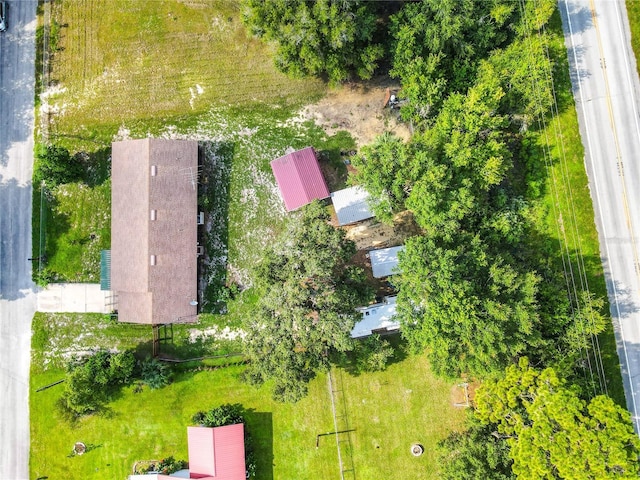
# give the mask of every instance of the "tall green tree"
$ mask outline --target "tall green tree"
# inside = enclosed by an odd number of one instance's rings
[[[403,108],[403,115],[415,121],[420,121],[437,113],[442,102],[451,92],[463,93],[473,84],[479,60],[487,56],[489,51],[501,47],[512,36],[509,26],[517,16],[518,11],[515,3],[507,0],[426,0],[419,2],[406,2],[401,11],[391,17],[390,26],[392,38],[393,67],[390,73],[402,81],[402,94],[410,100]]]
[[[484,424],[496,424],[498,434],[508,439],[514,472],[521,480],[554,479],[558,478],[579,480],[596,479],[637,478],[640,473],[640,441],[632,428],[629,412],[614,403],[609,397],[601,395],[587,401],[581,398],[578,391],[565,383],[551,367],[541,371],[530,367],[526,358],[521,358],[519,364],[507,367],[505,378],[485,383],[476,393],[477,416]]]
[[[399,287],[398,310],[402,325],[402,333],[414,350],[425,350],[435,370],[440,374],[455,376],[465,372],[478,376],[486,376],[504,368],[512,358],[540,341],[536,297],[539,279],[533,272],[519,271],[509,253],[494,253],[483,241],[479,234],[458,235],[456,243],[444,244],[427,236],[409,238],[401,257],[402,275],[396,280]]]
[[[383,46],[372,41],[378,25],[374,3],[357,0],[245,0],[243,19],[252,34],[277,43],[275,62],[278,69],[294,77],[326,75],[332,82],[342,82],[354,74],[363,79],[371,78],[383,53]]]
[[[354,309],[370,297],[371,292],[366,285],[363,270],[347,264],[355,252],[355,245],[345,237],[345,232],[330,225],[328,211],[317,201],[305,206],[282,237],[279,245],[267,251],[256,273],[256,281],[262,292],[257,308],[245,321],[245,330],[251,332],[245,344],[245,353],[251,361],[246,372],[246,378],[257,385],[272,381],[274,398],[281,401],[297,401],[306,394],[308,382],[313,379],[318,371],[328,367],[331,353],[349,351],[352,347],[350,332],[359,316]]]
[[[421,177],[421,163],[415,161],[408,145],[404,143],[402,139],[390,133],[386,132],[375,139],[374,143],[362,147],[358,154],[352,158],[352,163],[356,170],[355,179],[360,184],[369,192],[372,198],[372,209],[378,219],[385,221],[391,221],[394,213],[403,210],[405,201],[409,194],[416,179]]]
[[[463,221],[470,215],[485,215],[490,189],[500,184],[511,165],[511,154],[506,142],[504,129],[508,121],[497,112],[500,100],[504,93],[499,85],[494,81],[480,84],[470,89],[467,95],[454,94],[448,98],[433,125],[415,140],[415,149],[420,151],[420,160],[424,173],[416,182],[406,202],[408,208],[414,212],[418,224],[429,232],[452,238],[462,227]]]

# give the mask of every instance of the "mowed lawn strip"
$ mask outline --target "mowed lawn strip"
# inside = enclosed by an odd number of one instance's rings
[[[410,478],[440,479],[437,455],[437,443],[453,431],[462,429],[465,416],[464,408],[453,406],[455,385],[434,376],[424,355],[410,357],[390,366],[386,371],[354,377],[346,373],[335,372],[338,386],[342,378],[343,394],[350,427],[356,430],[350,435],[353,442],[353,461],[357,478],[368,479],[380,478],[401,480]],[[421,457],[412,457],[411,446],[415,443],[421,444],[425,451]],[[321,441],[329,443],[329,438]]]
[[[551,51],[561,52],[557,57],[552,59],[555,63],[554,78],[559,114],[547,123],[538,136],[539,145],[550,148],[551,155],[544,201],[547,208],[546,222],[546,232],[551,238],[566,242],[578,290],[584,286],[597,296],[605,299],[605,314],[609,317],[609,306],[600,253],[598,236],[595,224],[593,203],[590,195],[584,161],[584,150],[579,132],[577,116],[571,88],[566,51],[564,45],[559,15],[555,13],[551,24],[555,46]],[[608,393],[622,406],[626,406],[612,322],[608,322],[607,329],[598,338],[600,352],[606,376]],[[592,355],[591,361],[595,372],[595,361]]]
[[[294,80],[277,71],[274,66],[270,47],[248,35],[240,20],[240,2],[236,0],[221,0],[209,2],[168,0],[145,2],[134,0],[107,2],[92,0],[64,0],[53,5],[53,17],[60,27],[58,44],[61,49],[54,53],[51,76],[56,85],[47,96],[47,102],[56,114],[52,116],[52,136],[79,136],[88,139],[105,139],[101,130],[105,125],[111,131],[123,122],[171,117],[201,113],[216,105],[244,105],[260,103],[294,105],[316,98],[324,92],[326,86],[319,80]]]

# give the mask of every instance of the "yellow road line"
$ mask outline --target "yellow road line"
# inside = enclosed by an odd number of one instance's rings
[[[605,95],[616,151],[616,160],[622,184],[622,192],[624,212],[626,223],[631,236],[631,242],[634,260],[634,268],[639,281],[638,283],[640,292],[640,265],[637,246],[628,203],[623,164],[612,105],[605,58],[595,8],[594,0],[590,0],[590,10],[596,34],[600,56],[602,70],[605,83]]]

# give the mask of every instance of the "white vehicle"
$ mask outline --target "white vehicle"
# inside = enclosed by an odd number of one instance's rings
[[[4,32],[7,30],[6,15],[6,2],[4,1],[0,1],[0,32]]]

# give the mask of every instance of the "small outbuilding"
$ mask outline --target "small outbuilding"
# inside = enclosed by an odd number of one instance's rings
[[[283,199],[287,211],[295,210],[317,199],[324,199],[329,197],[329,192],[318,162],[315,150],[311,147],[307,147],[301,150],[292,152],[272,161],[270,164]]]
[[[351,338],[357,338],[366,337],[375,333],[391,333],[399,330],[400,326],[399,321],[395,318],[396,312],[396,295],[389,297],[384,297],[382,302],[377,304],[362,307],[358,309],[362,314],[362,320],[356,323],[351,332]]]
[[[370,209],[368,202],[369,198],[368,192],[363,188],[359,186],[355,186],[331,193],[331,197],[335,210],[339,225],[346,225],[358,222],[375,216]]]
[[[226,426],[212,428],[204,427],[188,427],[189,472],[191,478],[205,478],[219,480],[246,480],[244,433],[244,424],[235,424]]]
[[[398,253],[404,250],[404,246],[398,246],[387,248],[369,251],[369,256],[372,268],[374,278],[383,278],[397,273],[401,273],[398,269]]]
[[[170,475],[158,473],[130,475],[128,480],[171,480],[175,478],[186,478],[206,480],[246,480],[246,467],[244,433],[244,424],[236,424],[212,428],[206,427],[187,427],[188,447],[188,469],[178,471]]]

